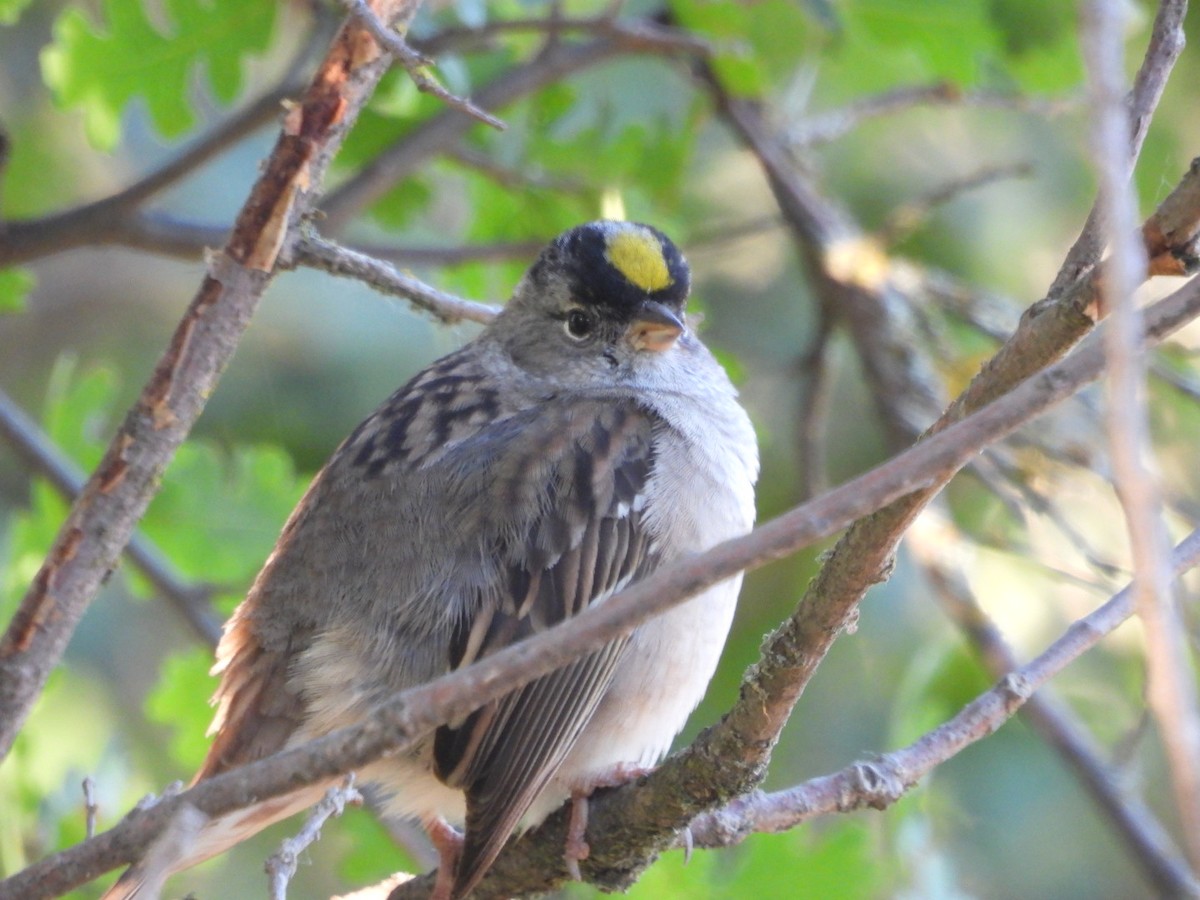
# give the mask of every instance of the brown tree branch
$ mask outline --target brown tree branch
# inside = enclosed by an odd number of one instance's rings
[[[403,298],[411,302],[414,307],[430,313],[442,322],[450,324],[466,320],[482,323],[490,322],[499,311],[498,307],[466,300],[438,290],[412,277],[399,272],[390,264],[323,239],[310,232],[298,240],[293,247],[292,264],[301,264],[337,275],[359,279],[386,294]]]
[[[1133,233],[1137,204],[1130,185],[1127,149],[1130,126],[1122,100],[1124,9],[1108,0],[1092,0],[1082,8],[1082,43],[1092,105],[1092,143],[1099,184],[1100,235],[1111,246],[1101,287],[1106,310],[1110,311],[1106,422],[1118,497],[1123,509],[1134,565],[1134,585],[1139,615],[1146,631],[1147,698],[1165,746],[1174,804],[1179,811],[1193,867],[1200,871],[1200,702],[1195,684],[1196,674],[1187,645],[1186,628],[1177,610],[1162,499],[1152,460],[1140,319],[1133,295],[1147,266],[1146,249]]]
[[[212,590],[208,586],[188,583],[177,574],[158,548],[142,534],[134,532],[125,550],[125,554],[138,570],[148,579],[156,591],[171,603],[201,639],[211,647],[215,647],[221,633],[221,626],[210,604]],[[0,435],[10,444],[31,470],[40,474],[69,501],[74,501],[82,492],[85,482],[84,474],[60,452],[35,423],[0,388]]]
[[[123,190],[97,201],[37,219],[9,221],[0,225],[0,267],[15,265],[56,253],[84,246],[126,242],[113,229],[128,222],[132,231],[140,207],[164,190],[186,178],[212,159],[280,114],[283,101],[300,89],[301,85],[285,85],[276,88],[232,115],[174,158]],[[199,246],[220,246],[229,229],[222,229]]]
[[[1157,211],[1143,227],[1143,234],[1149,259],[1149,272],[1154,275],[1183,275],[1196,269],[1200,252],[1200,156],[1192,160],[1189,170],[1181,182],[1159,206]]]
[[[432,63],[411,48],[403,38],[378,16],[365,0],[340,0],[346,8],[376,40],[407,72],[419,91],[435,96],[447,106],[499,130],[504,130],[506,126],[501,120],[484,111],[467,99],[459,97],[446,89],[427,71]]]
[[[279,251],[298,221],[311,208],[331,156],[384,71],[386,59],[372,39],[356,26],[343,26],[300,102],[289,111],[274,149],[240,213],[225,249],[210,262],[207,274],[150,379],[73,508],[42,567],[0,641],[0,758],[4,758],[50,673],[57,664],[76,625],[134,531],[166,465],[187,434],[217,382],[270,279]]]
[[[1125,178],[1130,176],[1143,144],[1153,115],[1174,65],[1186,44],[1183,26],[1188,4],[1186,0],[1161,0],[1151,31],[1150,41],[1127,101],[1132,129],[1129,139]],[[1098,200],[1093,206],[1079,236],[1069,251],[1048,293],[1049,297],[1056,298],[1068,290],[1098,264],[1104,244],[1100,205]]]

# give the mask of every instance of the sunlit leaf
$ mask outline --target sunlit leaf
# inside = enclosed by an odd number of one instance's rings
[[[909,743],[954,715],[968,702],[989,686],[989,681],[975,655],[967,650],[961,641],[949,640],[941,643],[930,641],[914,655],[900,685],[894,704],[890,745],[901,746]]]
[[[273,545],[288,514],[298,500],[304,485],[296,476],[289,457],[276,447],[238,447],[229,455],[204,442],[190,442],[181,447],[165,475],[161,489],[152,502],[142,527],[184,575],[240,592],[244,590]]]
[[[16,23],[24,10],[31,4],[32,0],[0,0],[0,25],[12,25]]]
[[[367,885],[377,882],[397,871],[419,871],[420,869],[392,839],[386,829],[374,815],[364,809],[347,807],[340,823],[338,840],[349,846],[341,861],[340,872],[347,884]]]
[[[61,105],[83,109],[89,139],[98,147],[111,150],[119,141],[121,114],[134,97],[144,101],[155,127],[168,138],[181,135],[193,125],[195,117],[189,93],[201,67],[216,99],[231,103],[242,87],[244,57],[266,50],[273,32],[276,4],[238,0],[166,0],[162,24],[152,20],[140,0],[104,0],[100,22],[95,25],[79,7],[68,6],[54,23],[54,41],[41,52],[43,75]]]
[[[204,759],[209,743],[206,733],[213,713],[206,701],[215,688],[216,680],[209,674],[212,664],[212,655],[207,647],[197,648],[169,657],[156,684],[146,700],[146,712],[149,719],[167,726],[171,734],[169,746],[172,757],[186,770],[195,770]]]
[[[25,299],[32,290],[36,282],[35,276],[29,270],[21,268],[0,269],[0,314],[18,312],[24,309]]]

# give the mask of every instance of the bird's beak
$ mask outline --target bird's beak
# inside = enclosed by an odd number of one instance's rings
[[[647,300],[639,309],[626,334],[626,338],[635,350],[646,350],[661,352],[669,349],[684,330],[685,326],[678,316],[661,303]]]

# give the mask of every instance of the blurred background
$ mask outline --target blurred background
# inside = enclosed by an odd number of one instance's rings
[[[1093,199],[1075,4],[1064,0],[929,0],[900,4],[859,0],[623,4],[619,22],[674,24],[710,41],[722,85],[756,101],[804,179],[908,273],[906,341],[933,380],[923,426],[962,388],[1029,304],[1044,296]],[[739,384],[762,441],[761,521],[884,460],[897,448],[855,341],[822,296],[756,160],[718,114],[691,54],[627,51],[545,84],[500,110],[507,132],[474,126],[338,225],[340,241],[380,249],[425,281],[475,300],[503,302],[542,240],[604,213],[654,223],[676,239],[690,258],[705,337]],[[1095,393],[1083,395],[1014,440],[978,473],[960,476],[904,543],[893,577],[867,594],[856,630],[838,640],[795,712],[766,787],[784,787],[902,745],[943,720],[992,681],[973,647],[947,615],[929,566],[952,566],[1024,660],[1125,583],[1125,530],[1112,494]],[[111,195],[165,164],[261,97],[305,80],[338,18],[331,8],[221,0],[208,6],[129,1],[9,3],[0,13],[0,114],[9,144],[0,209],[5,221],[34,219]],[[417,369],[472,337],[477,325],[446,326],[356,282],[304,270],[279,275],[188,443],[172,465],[142,529],[185,583],[210,586],[222,616],[237,602],[312,474],[349,430]],[[666,856],[632,893],[634,897],[1127,897],[1153,894],[1139,866],[1059,755],[1018,719],[940,768],[892,810],[833,817],[724,851]],[[141,795],[190,776],[206,746],[211,648],[126,564],[94,602],[0,777],[0,875],[83,837],[83,776],[95,779],[101,828],[115,822]],[[0,273],[0,389],[83,469],[93,465],[147,376],[205,271],[199,241],[164,253],[123,245],[69,247]],[[1128,624],[1054,683],[1127,785],[1176,829],[1159,747],[1145,716],[1141,634]],[[472,94],[538,57],[546,29],[494,25],[547,17],[542,3],[464,1],[427,7],[412,32],[436,50],[439,74],[450,89]],[[275,139],[277,109],[144,207],[163,234],[186,224],[218,245]],[[720,673],[681,742],[728,709],[764,635],[792,611],[821,560],[817,546],[750,575]],[[7,622],[68,508],[52,488],[0,442],[0,611]],[[1162,353],[1151,389],[1156,446],[1178,528],[1190,518],[1196,493],[1195,327]],[[1196,13],[1186,23],[1191,40],[1167,88],[1134,177],[1145,215],[1169,192],[1200,147]],[[364,810],[328,826],[293,887],[293,897],[321,897],[367,883],[409,863]],[[417,134],[442,108],[391,73],[330,173],[331,187],[351,182],[369,160]],[[259,896],[262,860],[295,823],[173,882],[173,895]],[[1155,6],[1125,3],[1131,73],[1145,50]],[[567,2],[557,7],[565,18],[593,19],[609,5]],[[189,29],[207,15],[234,28],[218,42]],[[558,38],[580,46],[605,35],[583,26]]]

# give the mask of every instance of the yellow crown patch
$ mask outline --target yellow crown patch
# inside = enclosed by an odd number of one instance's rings
[[[635,286],[646,292],[659,291],[672,285],[672,281],[660,241],[653,233],[640,229],[624,229],[608,235],[606,253],[609,262]]]

